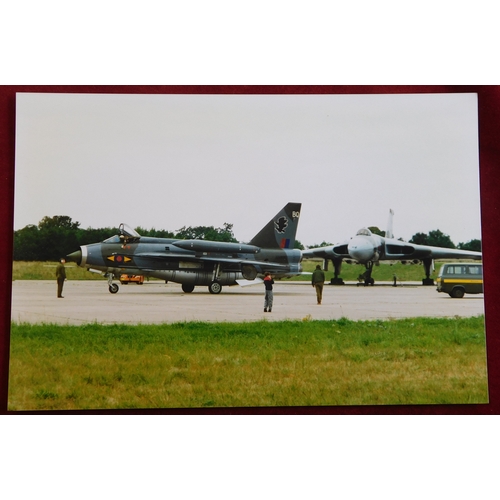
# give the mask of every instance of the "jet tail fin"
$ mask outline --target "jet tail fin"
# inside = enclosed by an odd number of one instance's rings
[[[266,226],[250,241],[250,244],[263,248],[271,248],[294,249],[296,233],[300,216],[301,203],[294,203],[290,202],[268,222]]]
[[[394,212],[391,208],[389,211],[389,215],[388,219],[387,228],[385,236],[387,238],[394,238],[393,229],[393,220]]]

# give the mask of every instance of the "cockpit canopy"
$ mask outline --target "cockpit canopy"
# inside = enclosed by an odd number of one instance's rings
[[[119,237],[120,239],[124,244],[138,242],[140,239],[140,234],[126,224],[122,223],[121,223],[119,227],[120,234]]]
[[[118,235],[114,235],[104,240],[103,243],[120,243],[121,241],[119,236]]]
[[[369,229],[365,228],[363,228],[359,230],[358,231],[356,235],[357,236],[371,236],[372,234],[372,233]]]
[[[140,240],[141,235],[129,226],[127,224],[121,223],[119,227],[119,235],[115,235],[103,241],[103,243],[129,243],[136,242]]]
[[[122,223],[119,225],[120,235],[124,235],[124,236],[136,238],[140,238],[140,234],[136,232],[136,231],[126,224]]]

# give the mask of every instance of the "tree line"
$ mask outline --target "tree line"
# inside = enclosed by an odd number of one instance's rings
[[[80,246],[102,241],[120,232],[117,227],[92,228],[82,229],[80,223],[67,216],[56,216],[50,217],[46,216],[36,225],[29,225],[19,230],[14,231],[13,260],[20,261],[56,261],[66,255],[79,249]],[[195,239],[205,239],[214,241],[237,242],[234,236],[232,224],[224,223],[222,228],[211,226],[203,226],[189,227],[185,226],[174,232],[165,230],[147,229],[140,227],[134,229],[141,235],[162,238]]]
[[[46,216],[36,225],[29,225],[19,230],[14,231],[14,238],[13,259],[19,261],[57,261],[62,257],[76,250],[81,246],[102,241],[119,232],[118,227],[90,228],[84,229],[80,227],[80,223],[67,216]],[[223,227],[205,226],[185,226],[173,232],[165,230],[149,229],[141,227],[134,228],[141,235],[162,238],[195,239],[203,239],[213,241],[238,242],[233,233],[233,224],[224,223]],[[455,246],[450,237],[439,230],[434,230],[427,233],[417,233],[410,239],[410,243],[475,251],[481,251],[481,241],[476,239]],[[371,232],[384,236],[385,232],[380,230],[376,227],[370,227]],[[324,240],[321,244],[308,246],[309,248],[332,245]],[[301,242],[296,240],[294,248],[305,249]]]

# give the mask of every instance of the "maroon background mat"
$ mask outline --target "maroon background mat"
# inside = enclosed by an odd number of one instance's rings
[[[11,296],[14,182],[15,148],[15,92],[115,93],[180,93],[184,94],[199,93],[222,94],[226,93],[269,94],[291,93],[310,94],[352,94],[407,93],[454,93],[473,92],[478,94],[481,210],[488,369],[490,403],[482,405],[433,405],[288,407],[254,408],[189,409],[126,410],[78,411],[42,412],[46,413],[111,414],[121,413],[182,414],[378,414],[500,414],[500,364],[498,360],[500,353],[499,327],[500,315],[498,304],[500,291],[496,284],[494,267],[500,253],[500,237],[496,236],[498,229],[498,208],[500,196],[500,119],[500,86],[87,86],[0,86],[0,227],[3,233],[0,242],[0,413],[7,413],[10,316]],[[460,200],[443,193],[443,203],[459,204]]]

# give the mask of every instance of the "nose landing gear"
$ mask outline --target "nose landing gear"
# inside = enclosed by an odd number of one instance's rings
[[[361,276],[360,274],[360,279],[364,281],[364,286],[373,286],[374,284],[374,280],[371,276],[372,271],[373,267],[373,263],[374,262],[370,261],[365,264],[366,270]]]
[[[119,291],[119,286],[111,281],[113,281],[113,275],[112,273],[108,273],[107,275],[108,281],[108,288],[110,293],[115,294]]]

